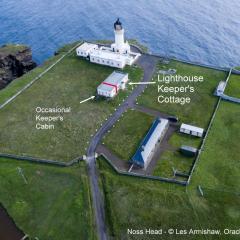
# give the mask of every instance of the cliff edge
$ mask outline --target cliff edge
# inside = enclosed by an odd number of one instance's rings
[[[19,77],[36,67],[36,63],[32,60],[32,52],[30,48],[24,45],[18,45],[20,44],[12,45],[14,44],[9,44],[1,47],[0,48],[0,89],[1,89],[5,87],[13,80]]]

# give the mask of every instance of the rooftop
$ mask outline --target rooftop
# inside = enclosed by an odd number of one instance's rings
[[[91,56],[94,57],[99,57],[105,59],[117,61],[117,60],[121,61],[125,61],[127,57],[128,58],[130,57],[127,55],[120,54],[116,52],[109,51],[107,50],[97,49],[91,53]]]
[[[194,126],[182,123],[181,128],[190,130],[191,131],[202,133],[205,131],[203,130],[205,129]]]
[[[165,119],[161,119],[157,118],[153,123],[151,127],[146,135],[139,146],[136,152],[132,158],[132,159],[134,162],[138,162],[139,164],[144,165],[144,160],[142,154],[143,149],[147,144],[150,140],[156,129],[159,125],[159,124],[164,123],[165,125],[165,121],[169,121]]]
[[[89,42],[84,42],[84,43],[80,45],[77,49],[77,50],[81,50],[85,51],[93,49],[93,48],[97,48],[99,46],[97,44],[87,43]]]
[[[114,86],[110,86],[112,85],[116,85],[116,86],[120,84],[124,77],[125,77],[129,74],[117,71],[112,72],[99,86],[98,89],[100,89],[104,91],[108,91],[113,90],[111,89],[115,87]],[[103,84],[105,83],[112,84],[110,85]]]

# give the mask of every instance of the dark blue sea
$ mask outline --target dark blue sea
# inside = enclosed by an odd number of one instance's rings
[[[240,65],[240,0],[43,0],[39,1],[33,0],[0,0],[0,44],[11,43],[23,43],[31,46],[33,50],[34,58],[38,63],[42,62],[55,52],[63,44],[81,39],[113,39],[113,23],[119,16],[124,26],[127,38],[135,38],[140,42],[148,46],[151,52],[169,56],[174,56],[181,59],[187,60],[219,66],[231,66]]]

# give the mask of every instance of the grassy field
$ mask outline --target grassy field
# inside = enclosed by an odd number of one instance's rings
[[[148,131],[151,125],[154,120],[154,117],[143,113],[132,110],[129,110],[125,113],[124,113],[120,120],[116,125],[111,131],[111,132],[107,134],[103,140],[104,144],[114,153],[121,158],[128,161],[134,154],[141,141]]]
[[[61,56],[69,50],[75,45],[78,43],[72,43],[74,44],[69,44],[61,48],[58,52],[59,54],[50,58],[41,65],[34,69],[29,72],[28,72],[21,77],[16,79],[10,83],[7,87],[7,88],[2,89],[0,93],[0,104],[4,103],[6,100],[15,94],[21,89],[28,83],[33,79],[36,77],[45,70],[52,64],[58,60]],[[14,44],[13,48],[15,49],[16,47]],[[9,48],[8,51],[10,51]]]
[[[239,104],[222,101],[218,111],[211,130],[207,139],[206,144],[204,150],[201,155],[200,160],[196,170],[196,176],[194,181],[204,187],[212,189],[216,189],[222,191],[230,191],[240,193],[239,187],[240,183],[240,157],[239,143],[240,135],[240,108]]]
[[[23,51],[27,49],[27,46],[19,44],[7,44],[5,45],[0,47],[0,55],[3,54],[15,54],[19,52]]]
[[[179,151],[165,151],[158,161],[153,173],[153,175],[158,176],[170,178],[174,178],[173,171],[173,169],[177,170],[179,172],[183,173],[188,174],[191,168],[194,158],[195,157],[186,157],[182,155]],[[185,178],[181,179],[184,180],[188,180]]]
[[[113,70],[112,68],[94,64],[82,59],[76,57],[75,52],[64,58],[64,59],[11,103],[0,111],[0,152],[21,155],[25,155],[62,161],[68,161],[84,154],[90,138],[105,120],[131,91],[130,89],[122,92],[112,101],[89,101],[83,104],[78,103],[82,100],[94,95],[97,87]],[[35,126],[36,124],[36,107],[71,107],[71,113],[63,114],[64,121],[56,121],[54,130],[37,130]],[[35,76],[48,66],[50,63],[46,63],[43,67],[35,69],[20,80],[16,80],[16,84],[10,84],[0,95],[0,100],[4,99],[9,96],[18,89],[22,82],[27,83],[31,77]],[[125,67],[124,71],[128,72],[131,81],[139,81],[142,76],[142,70],[138,68]],[[61,48],[60,55],[69,49],[69,48]],[[60,56],[57,56],[49,61],[52,62]],[[57,116],[60,114],[50,114],[50,116]],[[49,116],[46,114],[40,114],[43,116]]]
[[[227,75],[225,72],[215,70],[197,66],[183,63],[176,61],[172,61],[168,64],[164,64],[160,63],[157,70],[177,69],[177,75],[186,76],[204,76],[204,82],[195,84],[195,93],[186,93],[177,94],[177,96],[182,97],[191,97],[191,103],[183,105],[175,104],[158,103],[157,98],[160,94],[156,85],[149,85],[145,91],[138,99],[138,104],[155,109],[165,113],[179,117],[181,121],[187,123],[199,126],[200,127],[206,128],[209,120],[212,113],[217,100],[217,98],[213,96],[213,93],[220,80],[226,79]],[[186,86],[190,83],[173,83],[169,84],[164,85],[173,87],[180,86]],[[166,96],[170,96],[170,93],[161,93],[161,95]],[[155,75],[155,79],[157,82],[157,72]],[[189,85],[193,86],[192,84]]]
[[[177,229],[221,229],[221,235],[164,235],[162,239],[182,239],[231,240],[238,239],[238,235],[224,235],[224,228],[233,229],[239,229],[240,219],[240,213],[239,206],[240,202],[239,187],[240,183],[239,164],[239,150],[238,145],[240,137],[240,105],[222,101],[199,161],[191,182],[187,188],[173,184],[169,184],[136,178],[123,176],[116,174],[103,158],[99,158],[99,166],[101,175],[101,183],[106,203],[106,214],[108,222],[108,230],[113,239],[158,239],[163,236],[135,235],[127,235],[127,229],[142,229],[149,228],[166,230],[170,228]],[[146,105],[159,110],[174,114],[174,111],[178,111],[182,120],[185,115],[190,118],[190,122],[202,126],[206,126],[212,113],[216,99],[211,95],[218,81],[225,78],[225,73],[215,72],[215,78],[208,76],[213,80],[200,89],[199,100],[195,99],[194,104],[186,110],[155,105],[150,100],[150,91],[148,99],[146,94],[148,90],[140,98],[145,104],[144,97],[148,101]],[[193,159],[184,158],[177,151],[165,151],[156,168],[154,174],[159,175],[172,176],[172,167],[176,168],[180,171],[188,171],[192,163]],[[178,148],[183,144],[199,148],[201,139],[191,137],[175,133],[172,137],[169,142],[172,146]],[[204,194],[202,197],[197,189],[200,184]],[[118,140],[119,143],[125,134],[120,134]],[[125,119],[124,125],[129,124]],[[203,103],[200,103],[200,98]]]
[[[225,94],[229,95],[230,96],[240,98],[240,75],[236,75],[232,74],[229,79],[228,84],[225,90]]]
[[[202,138],[197,138],[189,135],[183,134],[176,132],[171,137],[169,141],[169,144],[175,148],[177,149],[174,151],[168,151],[164,152],[163,156],[158,160],[156,167],[153,174],[157,176],[159,176],[171,178],[173,177],[173,168],[179,171],[179,172],[188,174],[190,170],[194,160],[194,157],[186,157],[179,152],[180,147],[183,145],[191,146],[197,148],[199,148],[201,143]]]
[[[186,145],[191,146],[199,149],[201,142],[202,139],[200,138],[185,134],[183,134],[179,132],[175,132],[171,137],[169,143],[173,146],[179,148],[183,145]]]
[[[233,236],[223,235],[178,235],[174,234],[172,235],[164,234],[163,236],[153,235],[127,235],[127,229],[162,229],[166,231],[171,228],[180,230],[185,228],[188,232],[191,229],[219,229],[223,231],[224,228],[238,229],[240,221],[239,209],[240,197],[229,194],[219,194],[218,192],[206,191],[203,198],[198,193],[196,184],[187,189],[181,186],[131,177],[117,175],[101,157],[99,164],[101,175],[101,182],[105,197],[106,215],[108,222],[108,230],[113,239],[161,239],[168,240],[183,239],[200,240],[204,239],[211,240],[219,239],[223,240],[227,239],[231,240],[238,239]]]
[[[196,219],[196,218],[192,212],[192,208],[184,192],[184,188],[173,185],[154,182],[147,180],[142,180],[138,178],[120,176],[115,173],[104,160],[102,157],[99,161],[103,191],[105,195],[106,216],[108,221],[109,233],[113,239],[155,239],[150,237],[140,238],[141,236],[130,237],[127,233],[127,229],[142,229],[147,228],[158,229],[162,228],[166,230],[169,227],[178,227],[180,219],[187,219],[185,227],[191,227]],[[164,236],[164,239],[171,239],[170,237]],[[180,205],[176,206],[176,201]]]
[[[89,186],[88,179],[86,172],[86,167],[84,163],[69,168],[65,168],[25,163],[8,159],[1,159],[0,160],[1,167],[0,170],[0,200],[16,223],[25,233],[30,235],[32,240],[35,236],[40,239],[63,240],[71,240],[78,239],[81,235],[81,239],[95,239],[95,234],[94,229]],[[27,181],[27,185],[23,178],[18,172],[17,167],[20,167]]]

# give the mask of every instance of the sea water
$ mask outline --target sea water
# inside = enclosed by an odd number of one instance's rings
[[[173,56],[181,59],[224,67],[231,66],[240,65],[240,1],[238,0],[163,0],[123,0],[119,1],[113,0],[43,0],[39,1],[29,0],[0,0],[0,44],[11,43],[23,43],[32,46],[34,59],[40,64],[55,52],[59,47],[66,43],[72,42],[81,39],[114,39],[113,30],[113,24],[118,16],[121,20],[125,29],[126,38],[136,39],[143,44],[149,47],[151,52],[167,56]]]

